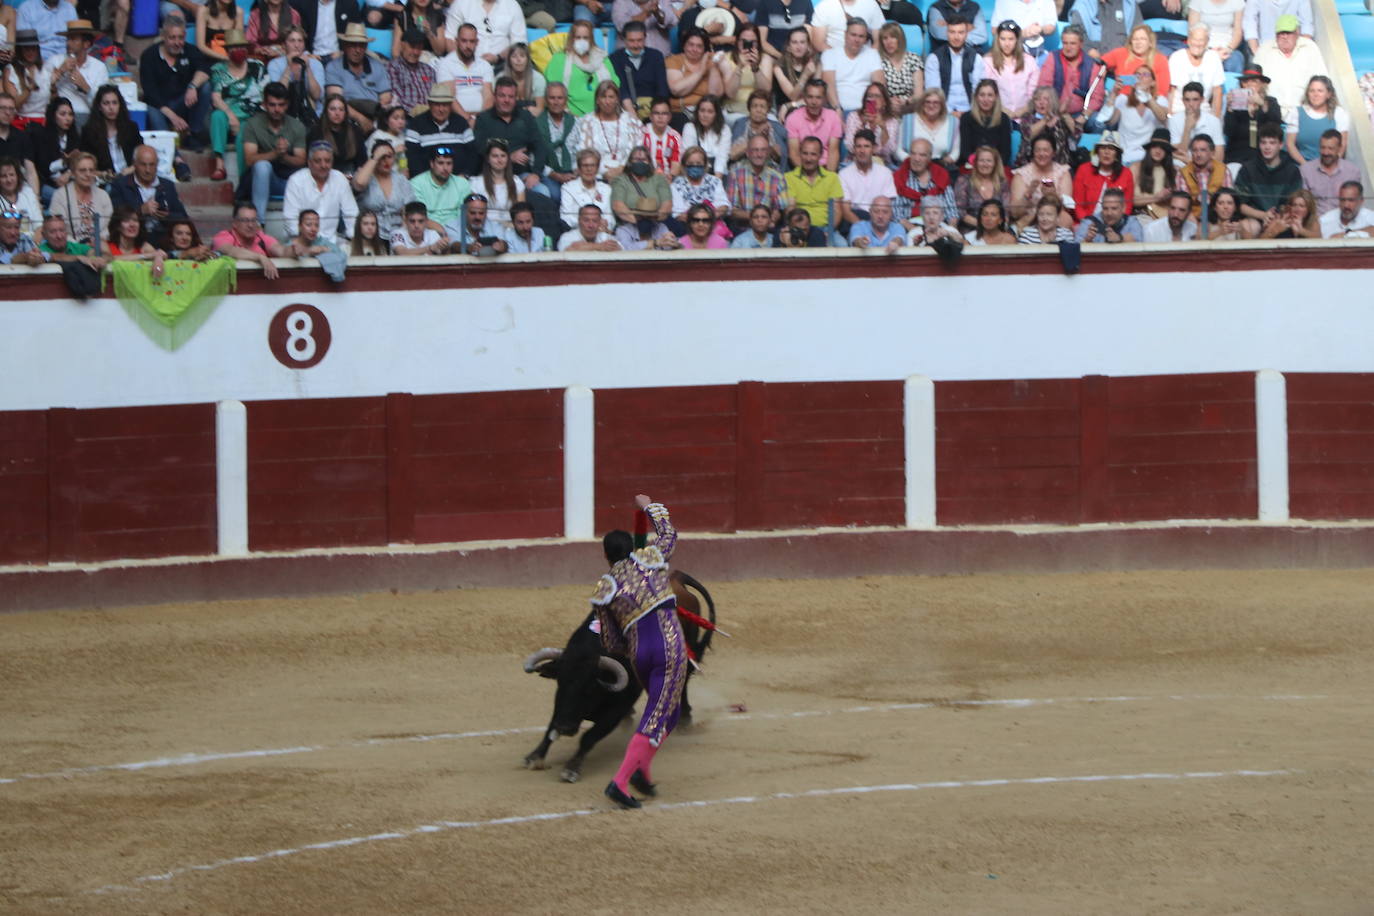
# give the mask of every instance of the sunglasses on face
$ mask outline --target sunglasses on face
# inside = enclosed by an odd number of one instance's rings
[[[713,222],[712,218],[704,217],[694,217],[689,220],[690,223],[697,224],[704,224]]]

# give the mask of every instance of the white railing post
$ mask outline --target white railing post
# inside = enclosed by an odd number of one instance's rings
[[[1267,369],[1257,372],[1255,381],[1258,497],[1259,520],[1265,522],[1281,522],[1289,520],[1289,465],[1286,384],[1283,374],[1275,370]]]
[[[904,381],[904,432],[906,479],[906,526],[910,528],[931,528],[936,526],[935,430],[934,381],[926,376],[912,375]]]
[[[595,485],[595,424],[594,395],[591,389],[581,386],[570,386],[564,391],[564,536],[569,539],[594,539]]]
[[[218,552],[222,555],[243,555],[248,553],[247,437],[247,421],[245,405],[236,399],[217,402],[216,409],[217,512],[218,522]]]

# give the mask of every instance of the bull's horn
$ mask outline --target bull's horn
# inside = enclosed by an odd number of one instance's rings
[[[628,686],[629,680],[628,673],[623,665],[611,658],[604,656],[599,656],[598,666],[603,672],[611,674],[614,678],[614,682],[607,684],[603,679],[602,684],[612,692],[621,692]]]
[[[541,662],[559,659],[563,653],[563,649],[551,648],[543,648],[532,654],[524,661],[523,668],[526,673],[533,673]]]

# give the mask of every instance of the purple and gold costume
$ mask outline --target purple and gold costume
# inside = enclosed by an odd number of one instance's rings
[[[607,575],[603,576],[591,601],[598,618],[603,645],[608,652],[625,654],[631,660],[648,699],[637,729],[656,748],[677,724],[688,665],[686,646],[669,577],[668,561],[678,537],[665,506],[652,502],[645,510],[658,535],[654,544],[635,550],[629,557],[614,564]]]

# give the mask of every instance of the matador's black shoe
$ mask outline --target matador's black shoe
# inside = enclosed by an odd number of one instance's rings
[[[637,769],[629,779],[630,785],[641,794],[647,797],[657,797],[656,784],[650,783],[644,776],[642,770]]]
[[[605,790],[604,794],[622,808],[627,809],[638,809],[642,807],[641,803],[633,797],[621,791],[612,780],[608,785]]]

